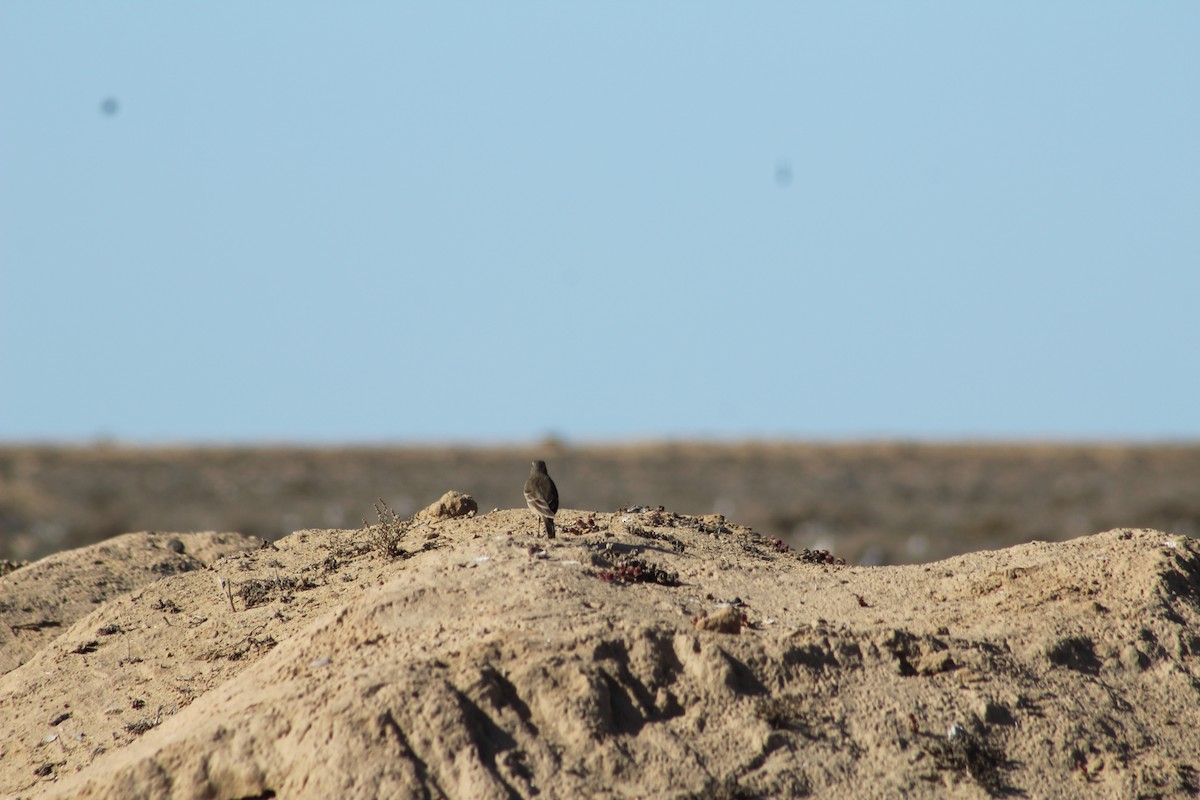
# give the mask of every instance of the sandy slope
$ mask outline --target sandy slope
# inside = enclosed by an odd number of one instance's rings
[[[144,533],[125,534],[98,544],[51,556],[0,577],[0,674],[10,671],[62,633],[63,629],[108,600],[166,576],[204,568],[207,563],[223,555],[240,551],[258,545],[258,539],[235,533],[202,532],[174,534]]]
[[[1148,530],[1118,530],[1057,544],[1036,543],[918,566],[870,568],[825,564],[714,517],[560,511],[560,539],[537,537],[529,512],[505,511],[422,524],[404,534],[401,557],[385,559],[370,541],[379,530],[310,530],[140,587],[102,603],[0,679],[0,792],[23,797],[780,797],[1187,796],[1200,782],[1200,543]],[[63,554],[61,571],[86,570],[95,558],[86,550]]]

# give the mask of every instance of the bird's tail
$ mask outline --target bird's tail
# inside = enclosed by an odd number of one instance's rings
[[[555,528],[554,519],[550,517],[543,517],[546,531],[548,538],[555,538]]]

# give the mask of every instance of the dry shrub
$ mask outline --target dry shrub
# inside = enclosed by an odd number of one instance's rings
[[[407,555],[402,546],[403,539],[413,527],[415,523],[414,517],[402,518],[381,499],[374,506],[379,522],[374,525],[367,525],[364,520],[367,542],[371,548],[387,559],[394,559]]]

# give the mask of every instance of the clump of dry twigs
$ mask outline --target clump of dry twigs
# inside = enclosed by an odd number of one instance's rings
[[[413,517],[402,518],[381,499],[374,505],[379,521],[374,525],[369,525],[364,521],[366,540],[370,547],[387,559],[394,559],[407,555],[402,546],[403,539],[416,523]]]

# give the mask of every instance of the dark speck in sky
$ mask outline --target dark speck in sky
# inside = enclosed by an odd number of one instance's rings
[[[786,187],[791,185],[793,178],[793,173],[791,163],[782,159],[777,162],[775,169],[775,181],[778,186],[782,187]]]
[[[101,112],[106,116],[115,116],[119,110],[119,103],[117,99],[113,97],[107,97],[102,102],[100,106]]]

